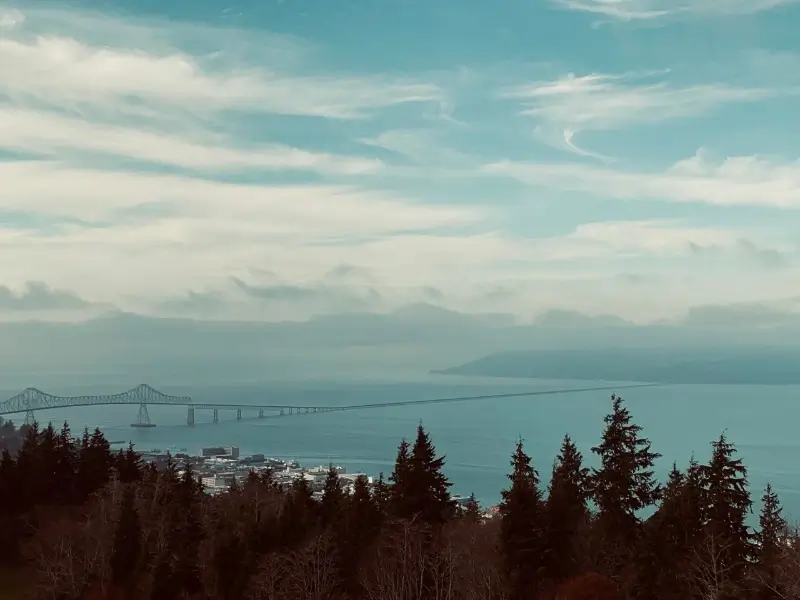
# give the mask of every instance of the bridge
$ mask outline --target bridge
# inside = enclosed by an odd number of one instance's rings
[[[662,384],[642,383],[617,386],[600,386],[480,395],[335,406],[311,406],[280,404],[248,404],[194,403],[191,397],[166,395],[145,383],[125,392],[111,395],[93,395],[66,397],[49,394],[34,388],[28,388],[0,404],[0,416],[25,413],[25,424],[32,424],[35,420],[35,411],[99,405],[139,405],[137,421],[131,427],[154,427],[148,412],[148,405],[178,405],[187,407],[187,425],[195,425],[195,413],[199,410],[212,410],[212,421],[218,423],[220,411],[236,411],[237,420],[241,420],[244,413],[256,413],[259,418],[286,416],[419,405],[523,397],[545,396],[585,392],[614,391],[625,389],[657,386]]]

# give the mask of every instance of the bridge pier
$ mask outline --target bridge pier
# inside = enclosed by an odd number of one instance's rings
[[[32,426],[36,421],[34,413],[34,411],[29,409],[27,411],[26,409],[26,414],[24,422],[24,425]]]
[[[187,425],[192,426],[195,424],[195,419],[194,408],[190,406],[187,411]]]
[[[259,409],[259,413],[258,416],[260,418],[264,418],[264,411],[263,409]]]
[[[218,423],[219,420],[218,409],[214,408],[216,409],[213,409],[213,423]]]
[[[155,427],[155,424],[151,422],[148,411],[146,402],[141,402],[140,404],[136,422],[130,425],[131,427],[140,428],[146,428]]]
[[[242,411],[241,409],[237,409],[237,420],[241,420],[242,418]]]

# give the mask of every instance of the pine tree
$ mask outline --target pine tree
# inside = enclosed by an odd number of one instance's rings
[[[509,600],[517,600],[532,597],[541,575],[540,571],[544,564],[544,509],[538,474],[532,465],[530,457],[524,452],[522,440],[519,440],[511,461],[512,471],[508,476],[512,486],[502,492],[502,500],[500,506],[501,523],[500,536],[500,547],[504,564]]]
[[[663,491],[663,499],[657,511],[645,523],[634,557],[635,598],[651,598],[653,589],[659,591],[658,598],[679,600],[691,596],[685,585],[684,562],[693,547],[693,542],[688,542],[687,528],[691,525],[686,521],[690,514],[687,510],[687,475],[677,468],[674,462]]]
[[[408,505],[408,493],[410,462],[409,443],[404,438],[399,445],[394,468],[388,479],[389,483],[388,490],[387,507],[392,516],[407,517],[411,516],[411,509]]]
[[[381,472],[378,478],[373,485],[373,495],[376,507],[380,515],[382,516],[386,515],[390,508],[391,498],[391,487],[385,482],[383,472]]]
[[[469,497],[463,510],[463,518],[467,521],[473,523],[478,523],[481,519],[480,506],[473,492]]]
[[[560,452],[553,467],[546,507],[546,545],[548,557],[548,574],[551,579],[558,581],[567,579],[577,574],[579,556],[575,553],[578,539],[584,532],[590,518],[587,504],[589,496],[589,469],[583,466],[583,456],[567,434],[563,440]]]
[[[55,486],[59,491],[58,500],[63,503],[68,504],[73,503],[76,499],[76,493],[75,489],[76,485],[75,477],[78,465],[77,448],[68,423],[64,422],[61,430],[56,440],[56,460],[54,478]]]
[[[377,505],[376,498],[370,493],[369,484],[366,477],[362,475],[358,475],[355,480],[353,488],[353,493],[351,497],[344,507],[347,514],[347,519],[349,522],[349,527],[358,531],[358,537],[361,538],[377,531],[380,523],[379,509]]]
[[[307,533],[315,527],[317,522],[318,505],[313,496],[313,492],[303,472],[292,481],[286,500],[285,509],[281,516],[281,528],[283,545],[292,546],[304,539]]]
[[[126,485],[123,490],[114,537],[112,555],[110,561],[113,582],[119,586],[128,586],[135,581],[137,568],[141,551],[141,530],[139,516],[135,506],[134,488]]]
[[[747,515],[751,510],[751,502],[748,489],[747,472],[741,460],[733,458],[736,451],[734,445],[728,442],[723,431],[718,441],[712,443],[713,451],[709,464],[701,467],[700,471],[705,487],[704,509],[705,523],[705,535],[708,540],[711,536],[719,550],[714,559],[729,576],[733,585],[741,583],[746,566],[752,554],[751,536],[746,523]]]
[[[442,471],[445,461],[444,457],[437,457],[435,448],[428,434],[420,423],[417,429],[417,436],[410,455],[408,479],[407,498],[410,509],[410,514],[405,516],[419,515],[422,522],[432,525],[439,525],[453,518],[456,512],[456,503],[451,498],[449,490],[451,484]]]
[[[782,514],[782,507],[777,495],[768,483],[762,497],[762,507],[759,517],[759,527],[753,536],[756,547],[756,564],[755,569],[759,583],[759,597],[766,599],[780,597],[772,591],[776,588],[775,582],[777,569],[785,550],[784,542],[787,535],[787,523]]]
[[[648,439],[641,437],[641,427],[632,423],[630,413],[624,405],[621,397],[612,395],[612,412],[603,419],[606,425],[600,445],[591,449],[601,460],[601,468],[592,470],[591,483],[593,500],[598,509],[598,530],[609,545],[610,552],[606,552],[606,557],[611,560],[613,569],[625,562],[625,554],[629,551],[637,536],[640,524],[637,513],[657,502],[661,496],[661,490],[654,477],[653,466],[660,455],[651,451],[651,445]]]
[[[366,550],[373,541],[380,527],[380,513],[374,497],[370,492],[368,481],[363,475],[359,475],[354,483],[352,496],[345,501],[343,508],[343,517],[340,528],[334,542],[339,575],[342,587],[346,597],[360,598],[358,579],[358,565]]]
[[[454,517],[456,509],[449,492],[450,483],[441,471],[444,464],[444,457],[437,457],[435,448],[428,434],[420,423],[417,429],[417,436],[410,453],[408,441],[404,440],[400,444],[394,470],[390,477],[390,509],[393,515],[404,519],[419,518],[421,522],[433,525],[441,524]]]
[[[330,463],[324,484],[322,497],[319,510],[322,524],[325,527],[330,526],[338,517],[343,505],[344,497],[344,492],[342,488],[338,472],[334,466]]]
[[[124,451],[120,450],[115,461],[115,468],[122,483],[127,483],[141,480],[142,474],[142,461],[140,456],[134,449],[133,443],[129,443],[128,448]]]
[[[12,564],[18,560],[20,555],[20,545],[22,541],[22,525],[19,515],[23,506],[20,502],[21,498],[17,464],[7,449],[3,449],[0,461],[0,565],[7,564]]]

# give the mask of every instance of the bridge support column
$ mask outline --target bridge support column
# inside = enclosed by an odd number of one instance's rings
[[[264,411],[263,409],[259,409],[259,413],[258,416],[260,418],[264,418]]]
[[[139,409],[136,422],[130,425],[133,427],[138,428],[146,428],[153,427],[156,425],[151,422],[148,411],[146,402],[140,402]]]
[[[289,415],[293,415],[294,413],[294,409],[293,407],[289,407]]]
[[[237,420],[241,420],[242,418],[242,411],[241,409],[237,409]]]
[[[219,419],[218,413],[218,409],[215,408],[213,411],[213,423],[218,423]]]
[[[34,413],[34,411],[29,409],[27,411],[26,409],[26,414],[24,422],[24,425],[32,426],[36,421]]]
[[[195,419],[194,408],[192,407],[188,407],[187,414],[187,425],[192,426],[195,424]]]

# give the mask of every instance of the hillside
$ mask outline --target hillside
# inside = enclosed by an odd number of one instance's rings
[[[619,349],[602,349],[517,351],[496,353],[437,373],[452,375],[517,378],[573,379],[698,384],[800,384],[800,371],[796,368],[800,360],[800,348],[734,348],[730,349],[710,348],[637,348]]]

